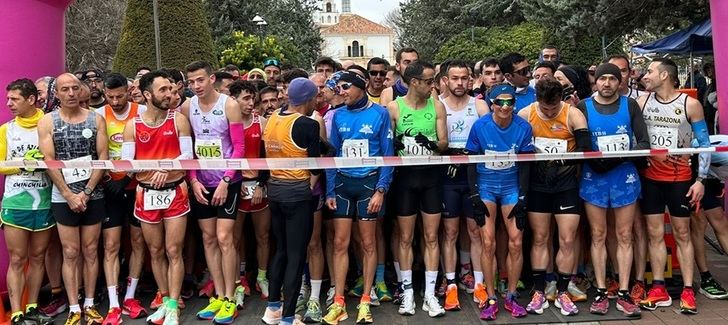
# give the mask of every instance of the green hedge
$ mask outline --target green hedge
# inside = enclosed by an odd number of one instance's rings
[[[203,2],[198,0],[158,0],[159,11],[161,54],[161,62],[163,67],[181,69],[190,62],[197,60],[206,60],[214,65],[217,61],[210,29],[203,6]],[[129,0],[118,48],[113,63],[114,70],[129,76],[133,76],[139,66],[156,67],[153,15],[153,7],[152,0]]]

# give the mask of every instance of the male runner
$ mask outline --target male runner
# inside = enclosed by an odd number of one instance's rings
[[[134,216],[140,221],[144,239],[149,249],[154,277],[159,287],[163,302],[154,313],[147,317],[147,322],[154,324],[177,325],[179,321],[179,310],[178,306],[184,274],[182,251],[187,220],[186,216],[190,209],[187,183],[184,182],[185,171],[160,169],[140,171],[134,176],[139,183],[136,189]],[[147,104],[146,111],[128,122],[124,130],[124,141],[122,145],[122,160],[146,160],[193,159],[193,152],[190,125],[185,116],[172,109],[171,102],[175,86],[167,73],[157,70],[143,75],[140,80],[140,88]],[[171,166],[171,164],[160,162],[160,166]]]
[[[0,173],[6,176],[0,219],[9,256],[9,263],[6,278],[11,309],[10,323],[20,325],[28,323],[40,325],[52,324],[53,320],[39,312],[37,302],[44,275],[44,260],[51,233],[55,224],[51,214],[51,182],[43,171],[36,171],[23,168],[0,168]],[[38,90],[30,79],[20,79],[12,82],[6,87],[8,108],[15,118],[0,127],[0,161],[19,160],[35,160],[41,158],[38,149],[38,134],[37,129],[38,121],[44,116],[43,111],[35,107]],[[22,306],[22,294],[27,287],[27,304]],[[27,264],[27,275],[24,273]]]
[[[217,297],[210,297],[209,304],[196,314],[199,319],[211,320],[219,324],[231,324],[237,316],[237,308],[242,308],[244,295],[242,287],[235,289],[238,278],[239,257],[234,241],[233,231],[237,214],[238,199],[240,194],[241,176],[236,170],[189,170],[191,190],[195,198],[191,203],[194,216],[198,221],[202,234],[206,263],[212,279]],[[216,80],[210,64],[204,61],[196,61],[186,66],[187,79],[190,87],[196,95],[182,105],[181,112],[189,119],[194,138],[195,155],[196,159],[238,159],[243,157],[244,151],[242,116],[238,103],[226,95],[216,91],[213,85]]]
[[[368,61],[367,66],[367,70],[369,74],[369,80],[367,88],[367,94],[370,100],[378,105],[380,103],[381,95],[384,89],[386,88],[384,84],[389,66],[389,62],[384,59],[375,57]]]
[[[551,257],[548,248],[549,238],[553,235],[551,231],[551,219],[553,214],[558,228],[559,246],[555,259],[558,276],[556,305],[565,316],[578,314],[578,310],[569,296],[567,290],[577,258],[575,251],[575,243],[580,219],[581,205],[578,193],[578,178],[579,169],[575,161],[554,160],[532,163],[534,171],[531,175],[528,208],[530,225],[533,232],[533,241],[530,253],[535,292],[526,308],[529,313],[541,314],[549,305],[545,295],[545,275]],[[552,78],[538,81],[536,85],[537,101],[520,111],[518,115],[528,121],[533,130],[534,146],[537,153],[561,153],[579,151],[590,151],[591,145],[585,117],[576,107],[562,101],[563,86],[556,80]]]
[[[620,95],[626,96],[632,98],[636,100],[647,92],[630,87],[630,83],[629,80],[633,70],[632,69],[629,58],[624,54],[615,54],[607,58],[606,62],[611,63],[615,65],[620,69],[621,77],[620,89],[619,90]]]
[[[486,284],[494,284],[495,270],[494,260],[496,247],[495,240],[495,217],[500,207],[508,235],[508,254],[507,258],[508,282],[508,291],[504,307],[514,317],[523,317],[527,315],[526,310],[517,303],[517,283],[520,277],[523,262],[522,251],[522,234],[526,221],[526,196],[528,189],[529,163],[515,163],[511,161],[496,161],[476,165],[470,164],[469,171],[470,198],[473,205],[475,220],[480,228],[482,243],[481,263],[484,271]],[[469,154],[513,154],[533,152],[532,129],[526,120],[512,113],[517,102],[515,88],[507,84],[501,84],[492,88],[489,94],[492,104],[493,112],[478,120],[472,127],[465,148]],[[481,310],[480,318],[484,320],[495,320],[498,312],[497,297],[493,285],[486,285],[488,299],[479,303]]]
[[[400,77],[392,87],[383,89],[380,98],[380,105],[387,105],[394,100],[407,94],[408,90],[408,85]],[[409,65],[419,59],[418,52],[412,48],[401,48],[395,55],[396,62],[395,67],[400,76],[404,76],[404,72]]]
[[[125,172],[108,171],[104,181],[105,195],[108,203],[106,207],[106,218],[102,224],[104,251],[104,259],[103,264],[110,306],[104,324],[121,324],[121,313],[129,315],[133,319],[140,318],[147,314],[140,301],[134,298],[135,290],[141,275],[145,257],[145,246],[139,222],[133,215],[136,184],[132,184],[132,177]],[[113,160],[121,160],[121,151],[123,140],[123,134],[126,124],[144,111],[146,107],[129,101],[128,83],[125,77],[117,73],[112,73],[106,77],[104,84],[107,105],[95,111],[105,119],[108,138],[109,158]],[[129,262],[129,277],[127,281],[127,291],[123,301],[123,311],[119,304],[119,300],[117,296],[117,286],[120,264],[118,255],[121,244],[122,227],[126,222],[128,218],[132,250]]]
[[[693,288],[692,289],[694,252],[690,231],[690,207],[699,204],[704,194],[703,180],[707,177],[710,166],[710,153],[703,153],[698,155],[697,179],[693,179],[690,156],[667,155],[648,157],[649,166],[643,172],[642,212],[645,216],[648,234],[648,247],[653,275],[653,285],[646,298],[640,303],[641,307],[649,310],[671,306],[672,300],[664,287],[664,268],[667,254],[664,239],[664,213],[667,206],[680,261],[684,287],[680,299],[680,309],[682,313],[693,314],[697,313]],[[693,138],[697,140],[699,147],[710,147],[710,142],[702,106],[699,101],[677,91],[678,70],[676,65],[671,59],[657,58],[649,65],[647,73],[642,80],[647,90],[654,93],[640,97],[638,101],[640,103],[649,135],[650,147],[656,149],[690,148]]]
[[[481,73],[480,78],[482,83],[481,84],[479,94],[477,97],[483,99],[487,101],[488,96],[487,95],[490,89],[494,86],[504,81],[504,77],[500,69],[498,60],[494,58],[489,58],[482,61],[481,66]]]
[[[267,182],[267,191],[272,216],[271,229],[277,249],[270,266],[270,293],[268,299],[268,305],[262,318],[264,323],[289,325],[293,323],[297,298],[296,291],[300,289],[307,248],[312,233],[314,204],[312,200],[312,189],[318,180],[321,170],[271,170],[270,178]],[[305,78],[297,78],[290,82],[288,90],[289,105],[285,111],[276,111],[269,119],[263,134],[266,158],[293,158],[320,157],[320,128],[319,123],[308,117],[314,112],[318,90],[313,82]],[[285,301],[281,300],[281,288],[285,289],[284,295]]]
[[[90,108],[95,110],[104,107],[106,104],[106,99],[104,95],[105,90],[104,85],[104,78],[103,74],[100,70],[96,69],[92,69],[85,72],[82,79],[85,84],[88,85],[90,91],[89,96],[90,96],[89,105]]]
[[[467,181],[467,165],[450,165],[443,176],[443,204],[445,211],[443,219],[443,234],[441,250],[444,264],[445,280],[447,284],[446,295],[444,306],[445,310],[459,310],[460,306],[455,277],[457,262],[457,255],[456,244],[460,231],[461,217],[466,221],[466,227],[470,240],[469,251],[471,255],[475,280],[473,288],[466,287],[467,293],[474,293],[474,300],[483,301],[487,298],[483,280],[483,272],[480,265],[481,241],[479,234],[479,228],[473,219],[472,206],[469,199],[469,187]],[[456,60],[449,63],[444,74],[447,87],[450,95],[441,102],[446,109],[448,140],[447,155],[463,155],[465,146],[472,127],[479,117],[487,114],[488,110],[487,104],[482,100],[478,100],[467,93],[467,85],[470,75],[467,62]]]
[[[616,261],[619,274],[619,288],[617,300],[617,309],[629,317],[640,317],[640,312],[627,290],[633,255],[632,247],[633,219],[635,215],[635,206],[640,190],[640,182],[635,165],[632,161],[620,158],[604,159],[589,159],[583,167],[579,193],[581,198],[585,201],[585,208],[591,231],[591,257],[597,284],[596,296],[590,307],[590,312],[594,314],[607,314],[609,307],[606,278],[606,261],[607,255],[605,243],[607,234],[607,210],[612,208],[618,244]],[[577,105],[586,117],[589,131],[591,135],[591,149],[595,151],[620,151],[646,149],[648,145],[644,121],[635,101],[618,93],[621,76],[619,68],[612,64],[606,63],[598,67],[595,74],[598,92],[596,96],[582,101]]]
[[[499,66],[506,81],[516,89],[516,96],[515,111],[516,113],[525,107],[536,101],[536,95],[535,90],[529,83],[532,77],[529,62],[522,54],[516,53],[509,53],[499,60]]]
[[[81,309],[78,303],[79,274],[83,274],[83,282],[85,294],[83,313],[88,324],[102,323],[103,319],[94,305],[95,286],[98,275],[98,243],[101,225],[105,212],[105,202],[102,187],[98,186],[104,173],[102,169],[72,168],[64,169],[48,169],[47,174],[54,184],[52,194],[52,211],[58,225],[59,235],[63,249],[63,281],[65,285],[70,307],[70,311],[66,324],[77,324],[81,322]],[[57,78],[56,89],[61,105],[59,109],[43,117],[38,124],[39,147],[46,160],[80,161],[101,160],[108,160],[108,150],[106,129],[103,117],[91,111],[80,108],[78,94],[82,84],[74,75],[66,73]]]
[[[422,216],[424,238],[425,282],[425,294],[422,311],[428,312],[430,317],[442,316],[445,312],[435,295],[435,287],[438,270],[439,254],[438,235],[442,206],[441,178],[431,176],[440,174],[438,166],[409,166],[399,168],[395,177],[398,188],[397,212],[400,236],[398,253],[404,292],[399,311],[401,315],[414,315],[415,311],[414,294],[412,284],[412,269],[413,257],[412,244],[418,211]],[[388,104],[388,108],[395,135],[395,148],[400,156],[434,156],[447,149],[447,135],[446,114],[443,104],[430,97],[435,81],[435,73],[434,66],[427,62],[416,61],[408,65],[403,77],[408,90],[407,94]]]
[[[393,167],[363,167],[344,169],[328,169],[326,203],[329,208],[334,211],[334,256],[331,262],[335,264],[336,283],[345,283],[349,262],[348,246],[352,233],[353,219],[357,218],[363,261],[364,284],[356,323],[363,324],[373,323],[370,307],[371,301],[370,293],[377,263],[376,230],[378,216],[382,215],[385,194],[391,181]],[[340,77],[337,86],[346,103],[346,107],[338,111],[333,120],[330,136],[331,145],[336,149],[336,156],[350,158],[363,158],[393,155],[392,136],[389,115],[386,109],[370,101],[366,92],[366,79],[353,72],[344,72]],[[322,321],[326,324],[336,324],[348,318],[345,306],[343,285],[338,285],[336,289],[335,301]]]
[[[258,114],[262,117],[267,118],[276,110],[280,108],[278,96],[279,96],[279,91],[274,87],[265,87],[258,92],[257,97],[257,102],[256,102]]]
[[[265,61],[263,68],[268,78],[266,81],[268,85],[275,88],[276,79],[280,76],[281,72],[280,61],[274,58],[272,58]]]

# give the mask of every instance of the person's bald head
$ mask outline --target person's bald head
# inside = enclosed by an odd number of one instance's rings
[[[71,108],[71,109],[79,107],[79,99],[81,88],[81,83],[79,79],[74,75],[69,73],[63,73],[56,78],[56,95],[60,102],[60,107],[63,108]]]

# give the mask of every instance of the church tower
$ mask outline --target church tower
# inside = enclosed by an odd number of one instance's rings
[[[336,4],[336,0],[323,0],[319,2],[320,6],[314,16],[314,23],[320,26],[325,27],[333,25],[338,23],[340,14]],[[350,9],[350,5],[349,1],[344,0],[344,7],[348,4]]]

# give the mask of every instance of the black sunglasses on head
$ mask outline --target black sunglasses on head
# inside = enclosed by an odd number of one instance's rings
[[[520,69],[513,72],[514,75],[517,74],[525,77],[526,75],[527,77],[530,71],[530,67],[528,66],[525,67]]]
[[[378,71],[372,70],[368,72],[369,73],[371,77],[381,76],[383,77],[387,75],[387,71],[383,70]]]

